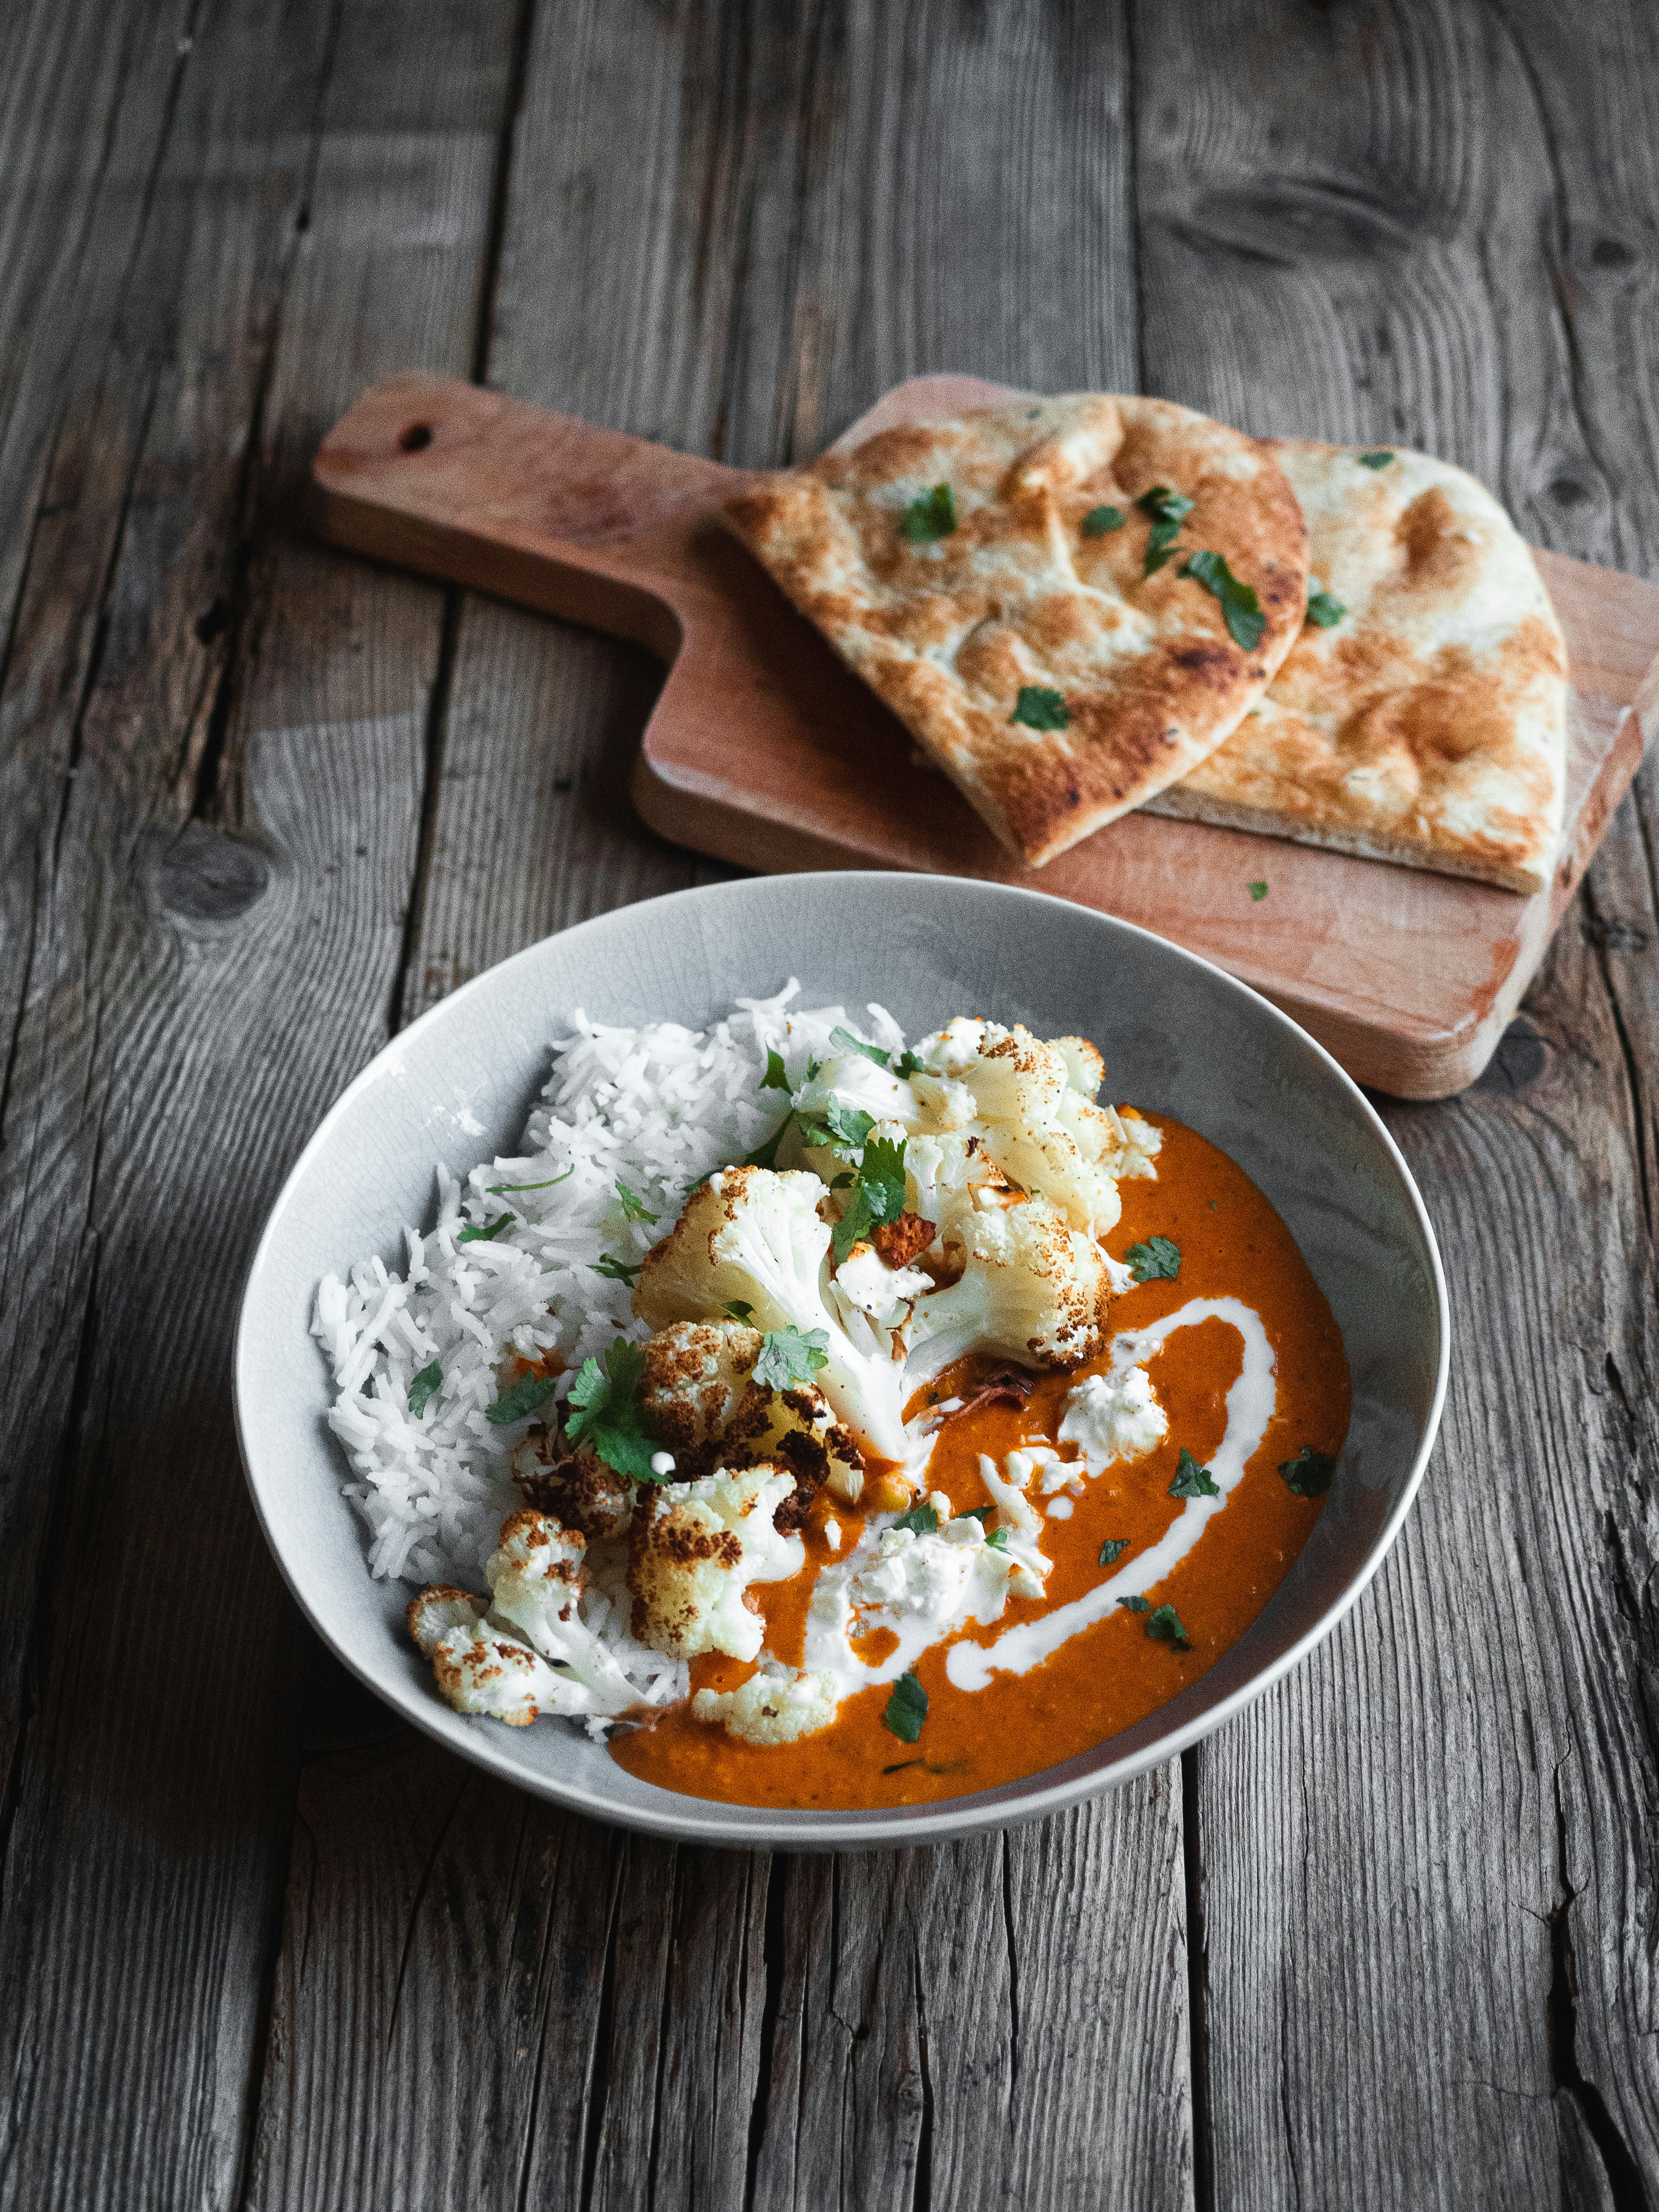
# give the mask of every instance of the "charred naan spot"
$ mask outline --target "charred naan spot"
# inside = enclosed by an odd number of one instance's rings
[[[1199,642],[1172,647],[1166,656],[1170,665],[1193,682],[1216,690],[1230,688],[1237,678],[1237,656],[1231,647],[1218,643]]]
[[[1396,526],[1396,538],[1404,551],[1413,588],[1451,591],[1478,568],[1480,552],[1466,519],[1460,517],[1443,488],[1437,485],[1422,493],[1404,509]]]

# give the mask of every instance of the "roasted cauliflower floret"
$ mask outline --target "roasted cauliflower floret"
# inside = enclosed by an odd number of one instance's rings
[[[600,1461],[589,1445],[570,1446],[556,1426],[537,1424],[514,1449],[510,1462],[513,1479],[529,1506],[552,1516],[565,1528],[579,1530],[588,1538],[612,1538],[626,1534],[632,1515],[633,1483]]]
[[[580,1616],[585,1539],[536,1510],[522,1510],[508,1517],[485,1570],[492,1594],[487,1600],[445,1584],[425,1590],[411,1601],[406,1614],[410,1634],[433,1665],[438,1688],[454,1709],[525,1725],[544,1714],[611,1718],[641,1701],[641,1692],[630,1684],[611,1653]]]
[[[987,1351],[1036,1367],[1073,1367],[1103,1350],[1110,1291],[1103,1256],[1092,1238],[1069,1227],[1058,1208],[1043,1198],[1030,1197],[1006,1206],[989,1206],[971,1215],[960,1229],[965,1265],[959,1280],[916,1304],[911,1324],[909,1381],[913,1385],[969,1351]]]
[[[775,1521],[775,1510],[793,1489],[793,1475],[775,1465],[764,1464],[736,1473],[724,1472],[695,1483],[663,1485],[641,1493],[632,1528],[627,1581],[633,1597],[632,1632],[637,1640],[672,1657],[688,1658],[716,1650],[744,1661],[757,1657],[765,1634],[763,1617],[743,1602],[750,1584],[786,1579],[800,1570],[805,1554],[800,1537],[779,1534]]]
[[[717,1446],[726,1438],[738,1442],[745,1426],[760,1428],[764,1408],[751,1374],[764,1343],[762,1331],[729,1320],[714,1322],[678,1322],[653,1335],[647,1346],[639,1400],[653,1431],[676,1459],[675,1473],[684,1480],[712,1470],[691,1467],[690,1457],[699,1447]]]
[[[1024,1190],[1042,1194],[1060,1208],[1072,1227],[1096,1237],[1113,1227],[1121,1212],[1114,1177],[1103,1164],[1112,1137],[1111,1125],[1087,1095],[1072,1088],[1072,1067],[1065,1053],[1036,1039],[1021,1025],[996,1035],[988,1024],[981,1050],[959,1079],[974,1097],[988,1148],[1006,1175]]]
[[[799,1382],[779,1390],[755,1379],[753,1370],[765,1344],[762,1332],[730,1322],[717,1323],[677,1322],[653,1336],[647,1346],[641,1398],[654,1429],[675,1458],[675,1476],[681,1483],[702,1479],[721,1467],[731,1471],[769,1461],[786,1465],[796,1479],[796,1491],[778,1508],[777,1526],[788,1533],[802,1525],[814,1494],[827,1482],[839,1498],[855,1502],[862,1489],[863,1468],[856,1443],[817,1388]]]
[[[833,1676],[826,1673],[802,1674],[788,1668],[764,1668],[730,1693],[700,1690],[692,1698],[692,1716],[702,1723],[723,1724],[728,1733],[740,1741],[764,1747],[792,1742],[824,1729],[834,1721],[838,1708]]]
[[[486,1601],[449,1585],[439,1585],[421,1593],[410,1603],[406,1617],[411,1636],[432,1663],[439,1690],[456,1711],[494,1717],[513,1726],[527,1726],[545,1712],[569,1711],[568,1686],[538,1656],[520,1640],[490,1625],[484,1617]]]
[[[693,1192],[674,1230],[647,1255],[634,1295],[634,1311],[656,1331],[675,1322],[725,1320],[728,1305],[741,1304],[762,1331],[794,1329],[805,1338],[821,1331],[828,1363],[814,1376],[817,1385],[859,1443],[894,1460],[903,1456],[902,1388],[896,1364],[855,1345],[824,1299],[831,1230],[817,1211],[826,1188],[815,1175],[738,1167],[714,1176]]]
[[[839,1292],[878,1324],[890,1328],[902,1319],[910,1301],[933,1290],[933,1278],[910,1267],[889,1265],[872,1243],[859,1241],[836,1270],[834,1282]]]

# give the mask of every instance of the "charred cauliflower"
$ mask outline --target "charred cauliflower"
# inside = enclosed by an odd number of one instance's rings
[[[838,1706],[834,1676],[827,1673],[803,1673],[781,1667],[766,1667],[729,1693],[701,1689],[692,1698],[692,1716],[701,1723],[722,1724],[732,1736],[754,1746],[769,1747],[795,1741],[826,1729],[835,1719]]]
[[[964,1267],[957,1282],[916,1304],[910,1328],[911,1380],[935,1372],[970,1350],[994,1351],[1027,1366],[1069,1369],[1097,1355],[1103,1346],[1110,1290],[1103,1253],[1092,1238],[1068,1226],[1060,1209],[1042,1197],[1027,1197],[1006,1206],[992,1205],[970,1215],[959,1227]]]
[[[813,1173],[738,1167],[716,1175],[693,1192],[673,1231],[647,1255],[634,1295],[634,1311],[656,1330],[678,1321],[721,1319],[734,1304],[745,1309],[757,1328],[817,1338],[828,1353],[816,1383],[859,1444],[890,1459],[902,1459],[906,1450],[900,1370],[890,1358],[856,1345],[825,1298],[830,1227],[818,1212],[827,1188]]]
[[[826,1484],[842,1500],[855,1502],[862,1488],[863,1469],[857,1445],[816,1386],[798,1382],[779,1389],[756,1378],[766,1340],[762,1331],[734,1322],[681,1322],[658,1332],[647,1344],[640,1403],[655,1433],[672,1456],[678,1481],[699,1480],[720,1467],[731,1471],[770,1461],[785,1465],[795,1477],[796,1490],[779,1510],[777,1526],[787,1532],[799,1527],[816,1492]]]
[[[805,1557],[801,1539],[778,1532],[774,1516],[794,1487],[787,1469],[765,1464],[685,1484],[666,1484],[641,1491],[630,1533],[627,1583],[633,1597],[632,1632],[639,1642],[678,1659],[716,1650],[745,1661],[757,1656],[765,1634],[763,1619],[744,1602],[750,1584],[786,1579],[799,1571]]]

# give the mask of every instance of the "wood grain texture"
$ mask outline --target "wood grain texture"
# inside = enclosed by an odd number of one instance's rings
[[[482,15],[410,131],[416,68],[386,70],[385,18],[246,4],[218,9],[72,11],[119,71],[99,142],[83,144],[72,99],[43,136],[40,173],[15,178],[84,292],[69,345],[55,319],[11,421],[21,563],[1,700],[8,888],[33,900],[7,971],[19,985],[4,1109],[4,1290],[9,1328],[5,1625],[17,1657],[0,1687],[9,1741],[0,1880],[0,2203],[232,2205],[245,2178],[295,1782],[295,1621],[262,1548],[238,1471],[226,1386],[231,1318],[259,1217],[312,1120],[385,1031],[418,830],[426,707],[439,641],[439,594],[284,544],[315,433],[382,344],[466,362],[505,56]],[[368,242],[389,190],[412,234]],[[447,58],[434,23],[421,69]],[[433,252],[449,222],[459,252]]]
[[[1631,948],[1656,941],[1644,782],[1486,1080],[1455,1106],[1390,1115],[1442,1237],[1456,1322],[1448,1419],[1414,1518],[1373,1595],[1304,1670],[1196,1758],[1216,2201],[1240,2204],[1650,2203],[1656,2177],[1650,1869],[1633,1840],[1653,1820],[1652,1421],[1651,982],[1632,1005]],[[1659,507],[1650,441],[1592,428],[1601,409],[1627,405],[1620,349],[1581,332],[1567,239],[1593,270],[1598,209],[1575,204],[1537,100],[1541,83],[1602,82],[1548,10],[1376,9],[1323,15],[1215,9],[1197,25],[1138,13],[1148,290],[1147,380],[1174,397],[1237,411],[1255,428],[1423,443],[1476,470],[1533,531],[1575,552],[1606,551],[1651,573]],[[1202,56],[1177,104],[1153,95],[1179,57]],[[1528,59],[1525,26],[1549,22],[1550,52]],[[1653,219],[1653,173],[1621,218]],[[1604,497],[1617,501],[1620,530],[1586,527]],[[1233,65],[1272,44],[1272,71]],[[1217,342],[1193,343],[1200,313]]]
[[[1165,1774],[1042,1829],[903,1860],[714,1858],[617,1838],[525,1803],[393,1726],[293,1622],[243,1501],[228,1414],[228,1321],[262,1209],[324,1103],[397,1023],[526,937],[689,875],[627,812],[621,781],[656,679],[639,653],[327,553],[298,535],[295,495],[326,423],[382,369],[421,362],[744,465],[814,452],[900,377],[949,366],[1053,387],[1141,386],[1268,428],[1417,440],[1478,469],[1538,538],[1576,556],[1659,575],[1654,24],[1636,0],[1562,14],[1536,0],[1174,9],[553,0],[112,5],[17,9],[0,94],[0,783],[6,1450],[0,1501],[0,2206],[927,2206],[1659,2204],[1652,2026],[1656,1758],[1654,1194],[1659,1188],[1656,781],[1639,781],[1517,1023],[1477,1090],[1455,1106],[1391,1111],[1441,1231],[1462,1319],[1448,1433],[1401,1552],[1339,1637],[1247,1719]]]
[[[1175,2207],[1190,2191],[1182,1813],[1170,1774],[1057,1825],[945,1852],[827,1862],[702,1857],[618,1838],[597,1856],[581,1825],[481,1788],[428,1746],[387,1753],[386,1794],[365,1810],[348,1778],[309,1766],[283,1950],[257,2203],[312,2208],[372,2199],[720,2206],[1000,2203],[1013,2186],[1035,2207],[1097,2197]],[[818,407],[854,413],[864,368],[840,356],[869,336],[839,291],[851,179],[913,263],[937,221],[937,178],[905,179],[915,151],[879,87],[894,67],[936,100],[911,40],[950,41],[951,10],[904,27],[867,10],[850,27],[812,9],[769,18],[569,5],[538,10],[515,135],[489,375],[514,392],[747,465],[822,441]],[[471,598],[459,611],[429,837],[431,865],[404,1002],[410,1012],[545,929],[714,871],[644,836],[626,805],[627,771],[656,678],[643,657]],[[991,130],[1059,100],[1060,58],[1009,9],[980,42],[956,43],[948,74]],[[362,1874],[380,1854],[405,1867],[404,1807],[459,1796],[464,1808],[413,1910],[414,1875],[383,1887]],[[525,1884],[552,1900],[531,1942],[560,1962],[557,2001],[524,1997],[501,1948],[529,1912]],[[1034,296],[1099,238],[1100,184],[1060,236],[1026,242]],[[822,344],[804,417],[778,411],[778,332],[809,326]],[[925,345],[966,343],[974,304],[951,282]],[[478,2053],[503,2101],[491,2153],[477,2141]],[[395,2035],[385,1984],[392,1957],[406,1960]],[[471,1976],[459,2033],[449,2020],[460,1958]],[[889,279],[879,264],[860,272],[889,313]]]

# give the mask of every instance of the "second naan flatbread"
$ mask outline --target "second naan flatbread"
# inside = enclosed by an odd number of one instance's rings
[[[1308,517],[1311,572],[1344,612],[1327,628],[1306,626],[1265,696],[1206,761],[1154,802],[1153,809],[1534,892],[1549,884],[1562,828],[1566,750],[1567,659],[1560,629],[1528,549],[1500,504],[1469,474],[1422,453],[1285,440],[1272,446]]]
[[[765,477],[727,503],[728,520],[781,586],[905,723],[1009,848],[1036,866],[1171,784],[1216,748],[1263,689],[1297,635],[1306,592],[1305,530],[1295,495],[1266,444],[1162,400],[1078,394],[966,414],[956,419],[889,430],[802,470]],[[1197,553],[1221,556],[1229,576],[1256,596],[1258,618],[1230,622],[1224,604],[1186,567]],[[1162,489],[1190,502],[1150,575]]]

